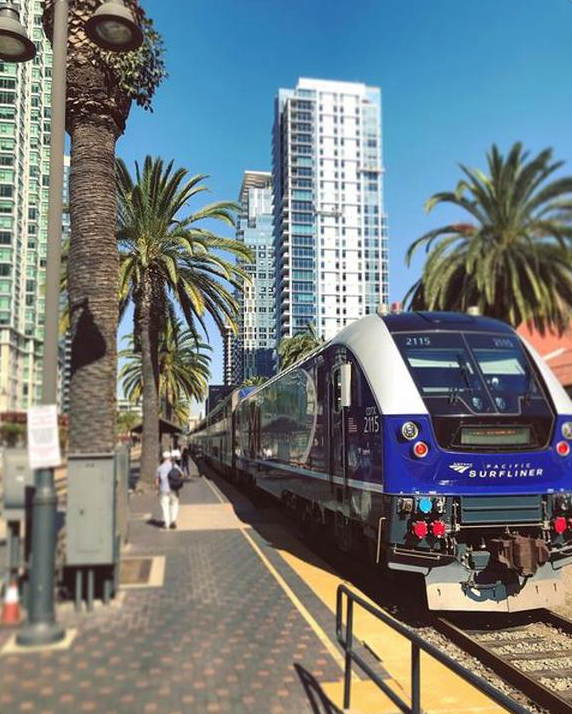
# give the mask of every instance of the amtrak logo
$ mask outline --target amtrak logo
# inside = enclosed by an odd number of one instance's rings
[[[463,474],[468,470],[472,468],[472,463],[468,463],[456,462],[450,465],[449,464],[449,468],[459,473]]]
[[[471,479],[479,478],[484,479],[503,479],[541,477],[544,473],[544,469],[535,467],[529,462],[498,462],[486,463],[475,467],[473,463],[461,462],[454,462],[447,467],[460,474],[466,475]]]

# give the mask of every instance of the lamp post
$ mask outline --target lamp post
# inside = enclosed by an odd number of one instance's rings
[[[49,405],[57,404],[57,378],[58,356],[60,257],[63,196],[63,166],[66,102],[66,79],[69,0],[54,0],[53,56],[51,107],[52,114],[50,144],[50,173],[47,250],[42,404]],[[54,575],[56,536],[57,495],[54,486],[54,471],[50,468],[36,472],[36,487],[33,502],[32,531],[32,556],[27,626],[17,635],[17,643],[23,645],[43,645],[56,642],[64,638],[65,630],[56,623],[54,603]],[[86,24],[86,32],[90,39],[105,50],[124,52],[137,49],[143,41],[142,32],[121,0],[107,0],[96,11]],[[12,62],[28,61],[35,56],[35,49],[19,19],[18,7],[15,2],[0,2],[0,59]]]

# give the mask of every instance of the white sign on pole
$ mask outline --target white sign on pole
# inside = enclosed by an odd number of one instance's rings
[[[42,405],[29,408],[27,414],[27,432],[29,465],[32,470],[43,468],[56,467],[61,465],[61,460],[56,405]]]

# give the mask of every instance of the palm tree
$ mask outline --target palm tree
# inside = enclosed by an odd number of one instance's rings
[[[188,429],[190,417],[190,401],[183,399],[179,399],[172,407],[171,418],[182,427]]]
[[[257,387],[262,385],[268,381],[268,377],[264,377],[259,375],[255,375],[244,380],[241,387]]]
[[[69,0],[69,24],[66,121],[71,143],[70,199],[71,227],[68,288],[71,311],[72,349],[70,449],[75,452],[111,452],[115,445],[116,397],[115,391],[117,323],[118,317],[117,279],[119,264],[116,235],[115,145],[124,130],[132,100],[148,108],[155,90],[165,75],[161,42],[136,0],[124,0],[144,31],[145,39],[142,49],[121,56],[101,50],[87,39],[84,29],[86,21],[101,4],[100,0]],[[55,0],[45,0],[43,20],[48,37],[52,37]]]
[[[128,436],[132,429],[139,423],[140,419],[137,413],[133,412],[124,412],[117,415],[116,425],[117,427],[117,432],[119,436]]]
[[[147,157],[141,169],[137,163],[134,181],[123,161],[117,161],[117,179],[119,203],[119,242],[121,254],[120,285],[120,298],[124,307],[129,301],[134,303],[134,338],[136,348],[141,350],[143,385],[143,424],[141,470],[142,478],[148,480],[154,475],[159,445],[159,359],[159,337],[168,321],[175,322],[175,309],[179,308],[189,329],[197,339],[206,313],[210,314],[222,334],[227,323],[236,328],[237,302],[231,291],[241,290],[247,275],[242,268],[221,256],[220,250],[248,261],[252,258],[250,250],[241,242],[218,236],[202,224],[207,219],[233,226],[237,205],[230,202],[211,203],[182,219],[179,215],[193,197],[205,190],[203,174],[190,177],[185,169],[173,170],[173,162],[165,166],[162,160]]]
[[[210,376],[210,356],[203,351],[211,350],[209,345],[196,342],[195,337],[190,330],[183,330],[180,320],[174,325],[168,323],[166,329],[160,336],[158,361],[159,365],[159,397],[169,408],[191,399],[202,401],[206,396],[208,380]],[[126,360],[117,378],[122,381],[123,392],[128,399],[135,402],[141,400],[143,393],[143,373],[141,352],[134,351],[133,334],[125,337],[130,346],[119,353],[119,357]]]
[[[291,337],[282,338],[278,347],[278,353],[280,365],[280,370],[284,370],[298,361],[318,347],[324,342],[323,338],[318,336],[312,323],[308,323],[304,331],[296,334]]]
[[[572,235],[572,177],[550,178],[564,163],[552,160],[552,149],[546,149],[531,159],[520,143],[515,143],[505,158],[494,144],[487,157],[489,175],[460,166],[465,178],[459,182],[455,191],[436,193],[426,204],[427,212],[438,204],[447,203],[462,209],[471,217],[469,221],[453,223],[428,232],[410,245],[406,258],[408,266],[415,251],[423,245],[428,254],[421,278],[410,289],[405,299],[412,309],[437,309],[466,311],[469,306],[477,306],[482,314],[501,319],[515,326],[527,321],[543,333],[549,326],[561,332],[569,325],[572,300],[572,276],[570,242]]]

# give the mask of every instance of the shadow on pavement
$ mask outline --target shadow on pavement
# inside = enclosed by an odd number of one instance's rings
[[[379,567],[364,559],[340,551],[331,540],[324,536],[321,530],[314,530],[309,534],[304,534],[302,525],[286,511],[282,504],[266,493],[259,491],[245,493],[215,472],[201,460],[197,465],[200,474],[213,483],[232,505],[238,518],[253,528],[273,548],[285,551],[304,561],[353,584],[388,612],[413,627],[428,626],[431,616],[427,608],[425,592],[422,580],[416,575],[408,573],[397,574]]]
[[[305,669],[300,665],[296,663],[294,667],[303,687],[312,710],[313,714],[342,714],[342,710],[337,707],[327,696],[323,691],[318,681],[314,678],[312,674]]]
[[[156,528],[163,528],[164,524],[164,520],[154,518],[150,518],[146,520],[146,524],[152,526]]]

